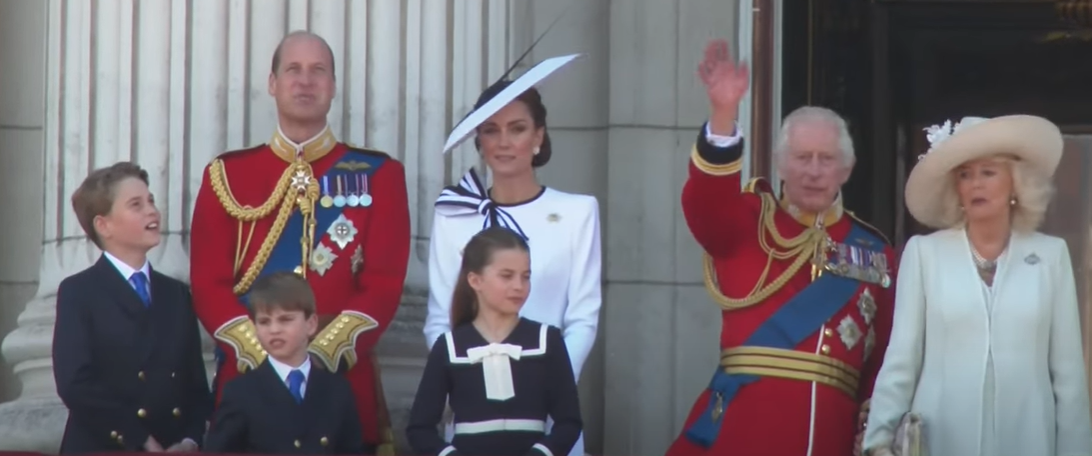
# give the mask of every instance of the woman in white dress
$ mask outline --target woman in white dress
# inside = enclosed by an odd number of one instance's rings
[[[452,291],[458,279],[462,249],[475,234],[490,226],[503,226],[519,233],[529,244],[532,269],[530,295],[520,313],[523,317],[560,328],[570,357],[574,378],[578,379],[596,338],[601,302],[601,255],[598,204],[594,196],[568,193],[539,184],[534,169],[548,164],[552,151],[546,128],[546,109],[534,85],[576,56],[545,60],[516,81],[500,80],[482,93],[474,109],[455,130],[447,149],[459,143],[459,130],[476,132],[475,143],[493,178],[493,186],[487,189],[474,169],[469,170],[458,185],[444,189],[436,202],[429,256],[429,304],[424,329],[427,344],[431,347],[442,334],[451,331],[450,314]],[[583,456],[584,448],[582,435],[570,454]]]
[[[905,195],[907,207],[916,220],[940,231],[910,238],[903,252],[897,285],[893,332],[874,388],[863,446],[872,455],[889,454],[904,442],[895,442],[904,416],[920,418],[925,453],[934,456],[1092,455],[1092,427],[1075,285],[1069,251],[1064,240],[1037,232],[1053,193],[1051,179],[1062,155],[1063,141],[1057,126],[1039,117],[1019,115],[988,119],[967,117],[953,127],[950,123],[927,129],[931,147],[909,175]]]

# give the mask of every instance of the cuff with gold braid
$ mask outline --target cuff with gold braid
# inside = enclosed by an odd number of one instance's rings
[[[253,321],[246,316],[240,316],[228,321],[213,333],[215,338],[235,348],[238,372],[242,373],[255,368],[265,360],[267,353],[261,346],[257,338]]]
[[[691,152],[691,160],[695,167],[707,174],[714,176],[726,176],[739,173],[743,168],[742,151],[742,138],[738,133],[738,128],[735,136],[711,138],[708,123],[703,128]],[[721,148],[720,143],[729,144]]]
[[[343,359],[349,369],[357,363],[355,348],[356,339],[362,333],[374,329],[379,326],[373,318],[361,312],[355,311],[345,311],[339,315],[323,329],[319,333],[309,347],[310,354],[324,364],[329,372],[339,372]]]

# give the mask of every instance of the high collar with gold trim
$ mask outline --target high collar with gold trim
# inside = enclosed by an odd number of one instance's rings
[[[337,141],[329,126],[325,127],[320,133],[298,145],[287,137],[279,126],[269,144],[277,156],[289,163],[295,162],[298,157],[302,157],[305,162],[312,162],[324,156],[335,148]]]
[[[789,202],[782,190],[779,202],[780,207],[790,214],[796,220],[803,225],[811,227],[816,226],[816,221],[820,214],[805,211]],[[822,226],[827,227],[839,221],[842,217],[844,213],[841,194],[840,191],[835,200],[829,208],[822,212]]]

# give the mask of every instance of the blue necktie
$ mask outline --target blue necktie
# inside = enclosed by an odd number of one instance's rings
[[[305,380],[304,375],[300,370],[292,370],[287,377],[288,383],[289,391],[297,403],[302,403],[303,396],[302,393],[302,386]]]
[[[148,291],[147,278],[143,272],[139,271],[133,274],[130,278],[129,281],[143,303],[145,307],[150,306],[151,298]]]

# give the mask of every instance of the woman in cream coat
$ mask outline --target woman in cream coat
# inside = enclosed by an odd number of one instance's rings
[[[1065,240],[1036,232],[1052,196],[1051,178],[1062,154],[1063,140],[1056,125],[1034,116],[1008,116],[992,119],[966,118],[953,127],[950,123],[928,129],[931,150],[922,156],[907,182],[905,203],[917,221],[940,230],[930,235],[911,237],[902,254],[897,286],[893,333],[873,392],[863,447],[872,455],[890,454],[902,417],[911,412],[921,419],[927,454],[934,456],[1051,456],[1092,454],[1092,426],[1073,270]]]

